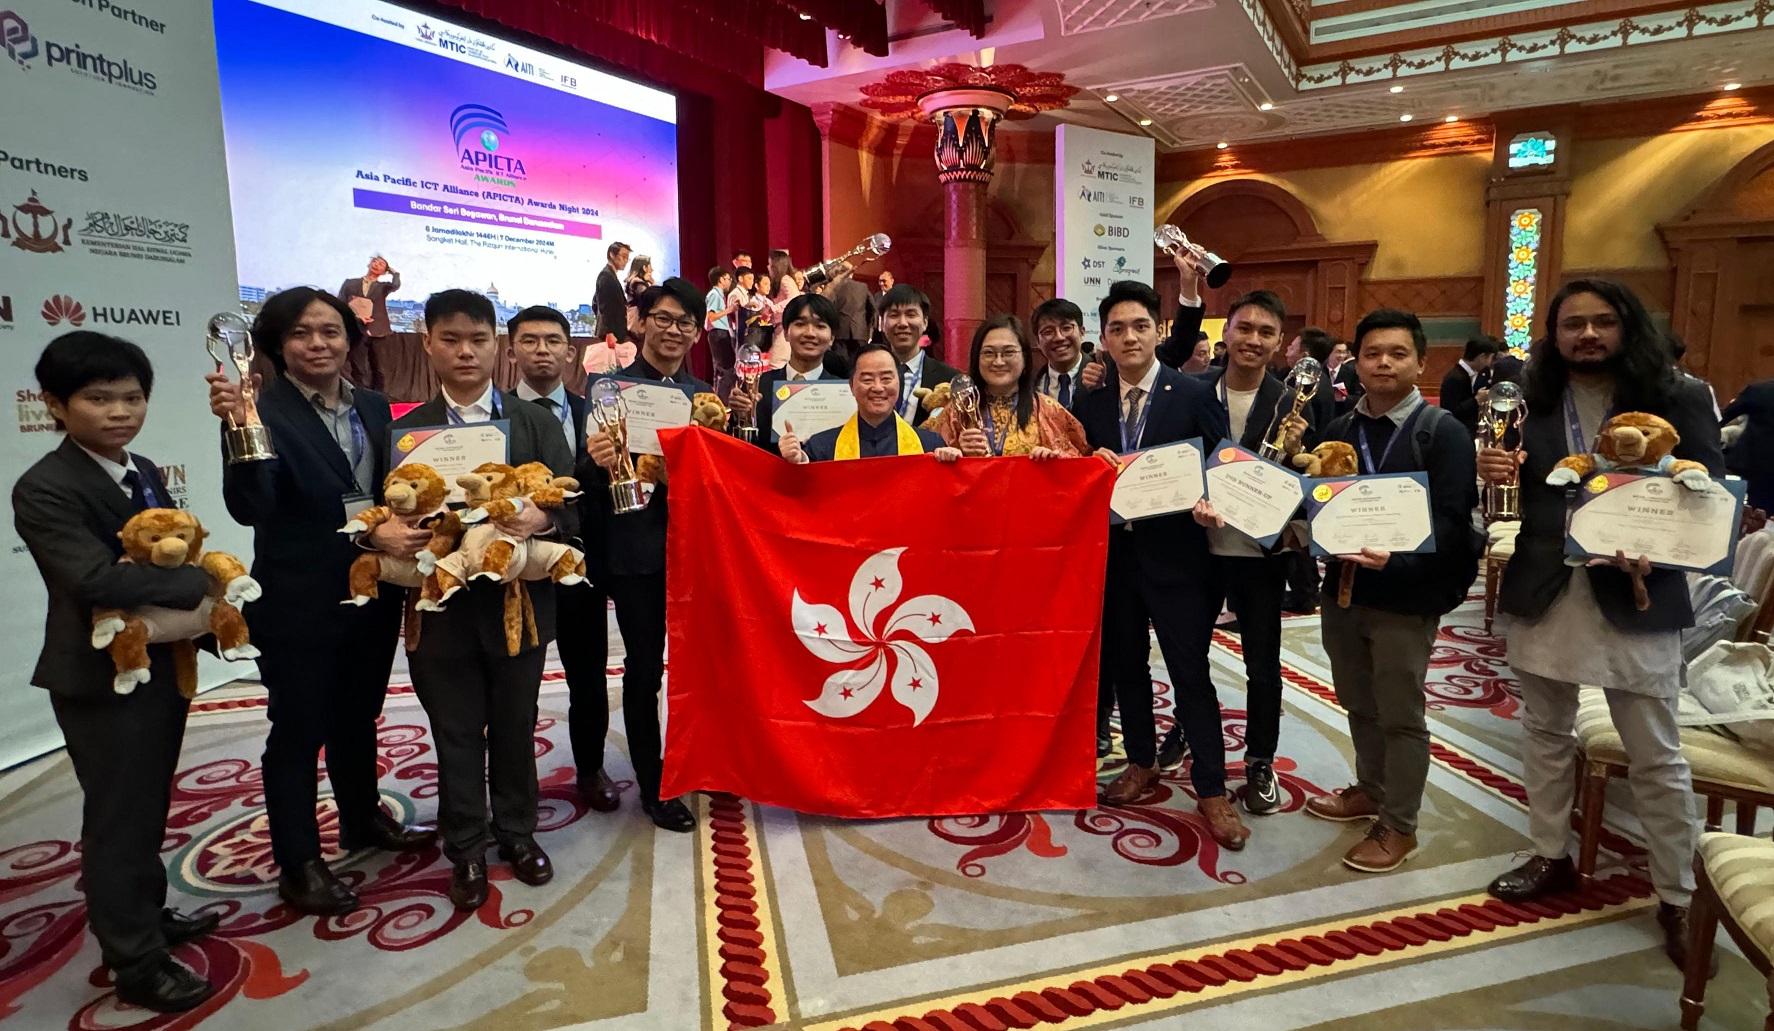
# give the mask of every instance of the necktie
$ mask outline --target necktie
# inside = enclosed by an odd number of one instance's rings
[[[132,505],[138,512],[149,508],[144,485],[138,472],[133,469],[128,469],[122,478],[122,482],[130,491]]]
[[[1072,379],[1070,374],[1059,373],[1060,379],[1058,397],[1058,404],[1063,408],[1069,409],[1071,401]]]
[[[1124,440],[1124,447],[1129,449],[1138,447],[1141,427],[1139,421],[1145,394],[1142,388],[1136,386],[1128,391],[1125,402],[1123,430]]]

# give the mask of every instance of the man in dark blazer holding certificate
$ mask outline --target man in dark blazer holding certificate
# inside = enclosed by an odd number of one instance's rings
[[[782,368],[771,370],[759,377],[756,424],[758,431],[754,443],[775,455],[778,446],[772,439],[776,388],[782,384],[806,381],[844,381],[848,376],[849,357],[834,351],[834,332],[840,315],[834,303],[819,293],[803,293],[790,300],[785,307],[783,317],[784,332],[790,347],[788,363]],[[725,399],[737,422],[748,418],[753,402],[741,383],[736,384]]]

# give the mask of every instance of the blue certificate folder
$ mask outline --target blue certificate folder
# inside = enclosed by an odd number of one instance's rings
[[[1701,500],[1690,489],[1661,474],[1630,471],[1596,473],[1575,488],[1565,539],[1565,554],[1574,558],[1612,558],[1614,554],[1594,555],[1571,533],[1576,514],[1592,504],[1615,505],[1619,496],[1614,492],[1642,480],[1662,481],[1635,488],[1652,493],[1633,505],[1646,509],[1646,518],[1660,521],[1646,523],[1640,533],[1649,533],[1660,550],[1651,563],[1654,567],[1726,575],[1732,571],[1748,484],[1738,477],[1713,478],[1712,504],[1679,520],[1670,518],[1676,504]],[[1622,533],[1617,540],[1622,544],[1630,543],[1633,533]],[[1629,519],[1635,509],[1630,507],[1621,517]],[[1628,546],[1628,558],[1635,558]]]
[[[1204,478],[1205,496],[1212,502],[1213,492],[1211,480],[1205,473],[1225,465],[1240,462],[1261,462],[1273,469],[1286,473],[1287,477],[1297,486],[1290,489],[1295,499],[1303,496],[1306,478],[1299,473],[1282,465],[1264,460],[1257,454],[1227,439],[1222,439],[1216,447],[1206,455]],[[1296,499],[1287,516],[1282,519],[1273,532],[1260,536],[1243,531],[1265,549],[1272,547],[1282,534],[1298,509],[1300,503]]]
[[[1428,478],[1426,473],[1418,471],[1398,474],[1386,474],[1307,480],[1306,503],[1309,522],[1316,528],[1321,513],[1334,502],[1339,509],[1358,501],[1364,490],[1364,485],[1372,485],[1384,481],[1412,480],[1421,488],[1426,500],[1428,492]],[[1387,546],[1387,550],[1397,554],[1436,552],[1432,510],[1425,521],[1425,535],[1417,541]],[[1311,554],[1321,557],[1331,557],[1332,553],[1324,549],[1315,530],[1311,544]]]

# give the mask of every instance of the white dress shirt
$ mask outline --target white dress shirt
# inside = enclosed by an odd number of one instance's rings
[[[467,405],[459,405],[445,389],[442,394],[446,407],[465,423],[484,422],[494,419],[493,395],[494,387],[490,380],[478,399]]]
[[[536,391],[526,382],[520,381],[514,393],[521,399],[533,403],[540,400],[547,400],[552,403],[554,415],[561,425],[570,453],[578,451],[571,409],[564,384],[557,384],[556,388],[548,395],[543,395]]]
[[[132,495],[131,489],[123,483],[125,475],[134,470],[132,458],[125,451],[125,463],[120,464],[81,445],[76,440],[76,445],[96,462],[113,480],[125,495]],[[146,477],[138,473],[138,477],[146,486]]]

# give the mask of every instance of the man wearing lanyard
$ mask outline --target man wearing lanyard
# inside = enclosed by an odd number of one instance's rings
[[[1217,843],[1230,850],[1241,849],[1249,834],[1226,797],[1222,716],[1209,672],[1208,652],[1217,605],[1210,606],[1205,531],[1185,512],[1128,523],[1110,532],[1104,600],[1102,665],[1112,682],[1120,712],[1128,766],[1102,793],[1105,804],[1128,805],[1149,794],[1158,780],[1148,624],[1152,627],[1176,690],[1176,715],[1194,759],[1190,774],[1200,811]],[[1206,385],[1156,361],[1160,300],[1150,286],[1123,280],[1112,285],[1099,307],[1103,342],[1118,371],[1115,388],[1089,391],[1076,409],[1090,445],[1117,469],[1121,453],[1194,438],[1216,442],[1228,434],[1227,422]]]
[[[253,575],[265,590],[260,600],[244,608],[267,692],[270,728],[261,764],[272,851],[279,870],[279,896],[303,913],[334,915],[356,908],[357,896],[324,863],[317,823],[317,763],[324,746],[343,849],[411,850],[431,843],[430,828],[409,829],[382,807],[378,787],[376,720],[381,713],[398,633],[401,599],[392,591],[361,607],[346,606],[348,568],[359,552],[338,530],[355,513],[379,501],[386,456],[370,442],[385,440],[391,415],[386,397],[344,380],[341,369],[362,328],[344,303],[319,290],[300,286],[268,297],[253,326],[253,337],[279,374],[258,395],[258,411],[271,436],[276,459],[224,466],[223,490],[227,509],[238,523],[254,528]],[[219,372],[209,375],[211,409],[219,418],[244,419],[238,382]],[[368,536],[383,551],[422,546],[427,533],[389,522]]]
[[[1339,702],[1347,712],[1356,759],[1356,784],[1307,802],[1307,813],[1331,821],[1370,822],[1367,834],[1344,855],[1344,864],[1361,872],[1385,872],[1399,867],[1417,848],[1417,819],[1429,765],[1429,746],[1424,707],[1424,679],[1440,617],[1463,601],[1476,573],[1476,549],[1469,546],[1476,498],[1474,454],[1470,439],[1456,419],[1425,402],[1416,385],[1424,369],[1428,343],[1415,314],[1381,308],[1365,315],[1356,328],[1357,367],[1365,393],[1353,412],[1334,421],[1323,436],[1355,445],[1362,475],[1426,471],[1436,551],[1428,554],[1395,554],[1368,547],[1357,554],[1336,556],[1328,564],[1321,630]],[[1350,607],[1341,607],[1334,591],[1347,564],[1354,567]]]
[[[410,649],[409,668],[436,740],[439,777],[439,826],[446,856],[454,865],[449,894],[458,910],[477,910],[489,897],[485,854],[490,838],[519,881],[539,886],[552,878],[552,863],[535,839],[538,792],[534,745],[538,693],[547,644],[555,635],[555,591],[516,584],[528,593],[539,643],[509,655],[503,626],[507,587],[479,579],[441,610],[422,614],[418,645]],[[513,466],[539,461],[560,477],[573,474],[573,458],[560,421],[541,407],[500,391],[491,382],[498,351],[495,309],[486,297],[460,288],[434,294],[426,301],[424,351],[440,383],[440,393],[403,416],[378,443],[412,429],[505,420],[508,424],[507,462]],[[537,535],[571,538],[578,530],[578,513],[572,506],[551,512],[530,504],[498,526],[504,533],[521,540]],[[490,787],[492,816],[490,828],[487,813]]]
[[[784,309],[783,324],[790,352],[787,364],[762,375],[758,382],[756,445],[775,453],[778,445],[771,441],[775,388],[782,383],[824,380],[842,380],[848,376],[848,360],[833,351],[835,328],[840,317],[837,307],[831,300],[817,293],[803,293],[790,300]],[[725,401],[738,420],[748,419],[753,405],[752,398],[742,385],[734,384]]]
[[[619,807],[619,793],[602,766],[609,719],[606,667],[607,657],[607,597],[602,590],[588,585],[555,586],[558,633],[556,644],[569,689],[569,731],[580,796],[593,811],[608,812]],[[575,457],[583,451],[586,416],[583,397],[566,389],[562,377],[572,359],[570,325],[563,314],[544,305],[523,309],[508,322],[507,340],[519,374],[516,396],[544,408],[559,424],[562,435]],[[578,502],[583,524],[584,495]]]
[[[1546,483],[1555,463],[1569,453],[1588,453],[1603,421],[1617,411],[1647,412],[1668,419],[1680,436],[1675,456],[1703,463],[1715,475],[1723,473],[1723,458],[1708,389],[1671,369],[1665,341],[1632,291],[1612,281],[1579,279],[1558,290],[1545,311],[1545,336],[1537,342],[1523,378],[1529,414],[1521,429],[1521,529],[1499,599],[1512,669],[1519,680],[1524,708],[1523,780],[1528,796],[1532,857],[1490,884],[1490,894],[1515,903],[1575,888],[1576,874],[1569,853],[1570,817],[1578,769],[1573,734],[1580,684],[1601,686],[1626,753],[1635,808],[1644,830],[1666,952],[1679,967],[1685,965],[1687,908],[1694,887],[1693,858],[1698,830],[1692,809],[1691,777],[1676,719],[1684,668],[1681,631],[1694,623],[1686,576],[1678,570],[1641,570],[1650,604],[1642,609],[1635,601],[1627,557],[1572,567],[1563,554],[1568,487]],[[1515,459],[1508,452],[1486,447],[1478,464],[1487,483],[1505,480]]]
[[[930,414],[916,394],[920,388],[932,389],[953,379],[961,371],[927,355],[921,344],[930,324],[930,305],[927,297],[914,287],[904,283],[893,286],[882,296],[878,318],[880,332],[903,370],[897,413],[913,426],[919,425]]]
[[[1063,298],[1052,298],[1037,306],[1032,314],[1030,324],[1047,364],[1036,378],[1036,388],[1070,411],[1082,393],[1101,384],[1105,374],[1103,363],[1089,359],[1083,352],[1082,312],[1077,305]]]

